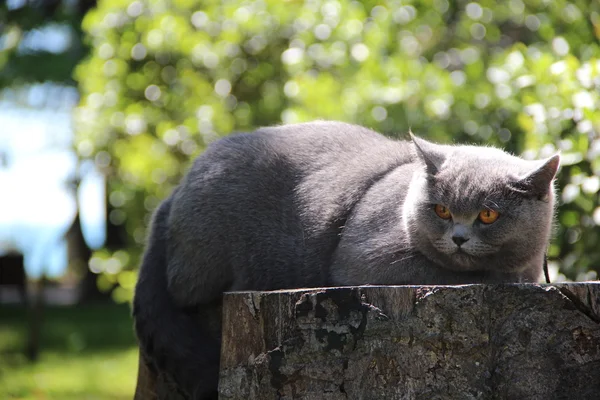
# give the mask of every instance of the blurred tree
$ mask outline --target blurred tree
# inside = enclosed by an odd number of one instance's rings
[[[0,87],[21,85],[30,83],[51,81],[74,85],[72,74],[75,67],[87,51],[82,45],[81,20],[88,10],[96,6],[96,0],[13,0],[0,2],[0,35],[2,42],[0,49]],[[61,32],[66,38],[60,37]],[[45,40],[38,40],[45,36]]]
[[[83,24],[93,55],[75,70],[83,97],[75,115],[79,153],[110,172],[110,220],[126,227],[129,242],[123,252],[98,251],[92,259],[99,266],[119,264],[120,273],[105,274],[106,281],[121,284],[115,295],[124,301],[130,297],[151,211],[179,180],[191,158],[212,141],[235,130],[247,130],[260,125],[325,118],[356,122],[393,135],[403,134],[410,128],[419,134],[439,141],[467,141],[497,144],[531,159],[562,151],[563,166],[559,181],[562,194],[557,234],[549,256],[565,276],[572,279],[596,276],[590,270],[600,270],[598,190],[600,186],[600,104],[600,3],[587,1],[485,0],[477,2],[438,0],[340,2],[335,0],[286,1],[100,0],[97,9],[87,14]]]
[[[0,88],[7,89],[1,96],[17,104],[32,106],[31,99],[35,97],[35,106],[42,107],[52,106],[56,103],[69,100],[70,91],[65,88],[77,85],[73,77],[74,67],[88,54],[89,48],[82,43],[83,34],[81,27],[83,17],[90,9],[96,6],[96,0],[13,0],[0,3]],[[69,249],[69,269],[77,276],[81,277],[82,301],[101,299],[104,295],[99,291],[95,282],[97,277],[88,267],[91,250],[83,238],[78,210],[66,235]],[[118,236],[120,228],[108,225],[107,237],[110,233],[112,248],[122,247],[124,242],[113,243]],[[73,196],[77,200],[77,184],[68,181],[68,185],[74,185]]]

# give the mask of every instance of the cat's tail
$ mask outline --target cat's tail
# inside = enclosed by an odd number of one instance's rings
[[[220,339],[209,333],[211,324],[218,324],[218,316],[212,317],[215,312],[208,306],[199,306],[194,309],[182,309],[175,304],[167,288],[167,248],[168,222],[171,205],[171,197],[160,205],[154,216],[151,231],[142,262],[136,287],[133,308],[134,325],[140,344],[140,350],[154,371],[165,372],[190,399],[217,399],[217,392]]]

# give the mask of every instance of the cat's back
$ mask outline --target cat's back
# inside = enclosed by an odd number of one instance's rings
[[[175,195],[170,216],[170,269],[176,275],[188,265],[204,265],[206,271],[238,271],[235,280],[228,287],[233,290],[262,289],[324,285],[328,275],[323,272],[336,245],[340,227],[352,208],[373,184],[400,165],[414,161],[410,143],[392,140],[363,127],[337,122],[313,122],[300,124],[263,128],[251,133],[231,135],[214,143],[197,159]],[[286,265],[284,272],[279,269]]]
[[[346,163],[351,159],[371,159],[375,157],[381,162],[397,162],[403,160],[410,161],[411,155],[409,142],[392,140],[376,132],[361,126],[336,121],[315,121],[311,122],[261,128],[251,133],[234,134],[213,143],[199,159],[199,164],[206,160],[212,162],[223,162],[258,167],[264,164],[269,165],[275,161],[284,162],[297,171],[310,173],[315,170],[340,163]]]
[[[267,205],[276,208],[274,203],[287,199],[293,200],[295,205],[318,218],[328,219],[351,207],[371,185],[387,173],[402,165],[417,163],[411,142],[393,140],[363,126],[331,121],[316,121],[304,123],[262,128],[250,133],[233,134],[211,144],[203,154],[197,158],[182,184],[186,189],[181,191],[180,197],[188,198],[191,203],[201,198],[215,206],[229,205],[241,196],[247,201],[254,199],[253,205],[262,204],[268,199]]]
[[[227,196],[232,193],[244,192],[246,198],[256,196],[259,200],[269,196],[273,198],[293,197],[296,204],[304,204],[305,208],[320,209],[314,213],[320,218],[333,213],[327,211],[333,203],[350,207],[370,185],[388,172],[402,165],[416,162],[410,142],[393,140],[365,127],[341,122],[327,121],[316,121],[304,123],[262,128],[251,133],[233,134],[214,143],[196,160],[184,184],[193,188],[189,192],[203,191],[204,198],[208,195],[220,197],[219,202],[227,202]]]

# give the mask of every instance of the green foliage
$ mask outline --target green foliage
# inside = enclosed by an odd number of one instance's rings
[[[100,0],[97,9],[87,14],[83,24],[93,49],[93,56],[76,70],[83,98],[76,114],[78,149],[82,157],[95,157],[98,164],[110,173],[110,198],[115,209],[110,218],[124,224],[131,238],[121,270],[136,267],[151,210],[177,183],[189,161],[218,136],[267,124],[303,121],[319,118],[356,122],[393,135],[405,136],[408,129],[433,140],[490,143],[529,157],[544,157],[561,150],[564,162],[559,181],[564,200],[559,209],[559,226],[550,255],[569,279],[581,278],[587,270],[600,268],[598,188],[600,171],[599,107],[600,72],[600,3],[587,1],[487,0],[477,2],[438,0],[341,2],[333,0],[290,1]],[[109,253],[95,256],[98,266],[116,258]],[[128,284],[120,294],[126,299]]]
[[[87,50],[80,41],[82,34],[80,27],[82,18],[86,12],[96,4],[96,0],[44,0],[40,1],[26,1],[0,2],[0,87],[16,87],[33,83],[50,81],[70,85],[74,84],[72,75],[75,66],[85,54]],[[43,40],[52,30],[59,31],[70,39],[64,45],[57,44],[57,36],[51,37],[47,40]]]
[[[27,310],[22,307],[12,307],[4,305],[0,308],[0,373],[0,398],[30,400],[38,399],[73,400],[90,399],[123,400],[132,398],[135,386],[138,352],[135,338],[133,333],[129,306],[109,304],[105,305],[66,307],[46,307],[42,324],[40,359],[34,363],[29,362],[24,355],[27,343],[29,323]]]

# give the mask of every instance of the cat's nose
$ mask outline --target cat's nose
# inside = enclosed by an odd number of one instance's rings
[[[453,242],[460,246],[469,240],[469,238],[462,235],[454,234],[452,237]]]

